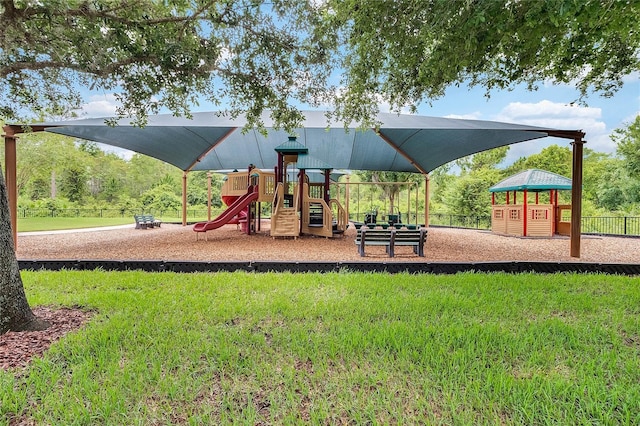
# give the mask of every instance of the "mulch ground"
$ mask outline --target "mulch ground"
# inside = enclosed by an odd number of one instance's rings
[[[33,309],[34,314],[38,317],[51,323],[50,327],[42,331],[8,332],[0,336],[0,368],[5,370],[22,368],[28,365],[32,358],[41,355],[49,348],[51,344],[58,340],[66,334],[79,328],[90,319],[92,313],[78,308],[54,308],[41,306]]]

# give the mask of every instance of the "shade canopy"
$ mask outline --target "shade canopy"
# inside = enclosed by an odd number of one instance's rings
[[[550,189],[563,190],[572,190],[572,182],[569,178],[547,171],[536,169],[528,169],[505,179],[493,186],[488,190],[491,192],[523,191],[525,190],[534,191],[552,190]]]
[[[295,131],[297,142],[308,148],[308,154],[317,160],[335,169],[416,172],[427,173],[442,165],[459,158],[489,149],[548,136],[554,136],[573,139],[583,137],[583,132],[487,121],[444,118],[411,115],[379,114],[376,121],[381,125],[376,129],[359,129],[355,123],[328,122],[324,111],[305,111],[303,125]],[[267,112],[262,120],[267,131],[266,136],[256,129],[244,129],[247,120],[241,116],[234,119],[216,112],[194,113],[191,119],[166,115],[150,116],[145,127],[133,126],[128,119],[121,119],[116,126],[108,126],[102,118],[46,123],[33,126],[41,130],[98,142],[148,155],[174,165],[182,170],[209,170],[213,171],[246,168],[250,163],[262,169],[271,169],[278,163],[275,148],[288,141],[289,132],[275,129]]]

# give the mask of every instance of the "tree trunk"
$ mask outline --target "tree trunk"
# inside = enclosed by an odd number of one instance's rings
[[[396,192],[392,189],[394,188],[390,188],[389,195],[389,199],[390,205],[389,214],[395,214],[394,208],[395,206],[395,198]]]
[[[35,317],[27,302],[15,252],[6,185],[2,171],[0,168],[0,334],[10,331],[29,331],[46,329],[50,324]]]

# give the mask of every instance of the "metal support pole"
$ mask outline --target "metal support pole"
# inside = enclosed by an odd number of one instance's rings
[[[301,235],[303,232],[303,227],[305,223],[310,219],[304,214],[308,215],[308,210],[307,212],[306,207],[304,204],[304,199],[306,194],[304,192],[305,174],[305,170],[301,169],[299,172],[299,180],[298,184],[299,198],[299,206],[301,214],[300,215],[300,228],[299,230]]]
[[[350,190],[349,186],[350,180],[350,176],[348,175],[346,176],[345,193],[345,208],[347,215],[348,220],[350,217],[350,209],[349,204]]]
[[[428,174],[425,174],[425,218],[424,216],[425,222],[425,227],[429,228],[429,187],[430,179]]]
[[[580,258],[581,242],[581,223],[582,201],[583,162],[583,147],[585,142],[580,138],[576,138],[573,143],[572,188],[571,202],[572,206],[571,213],[571,231],[570,235],[571,243],[571,248],[570,253],[571,257]]]
[[[524,190],[523,201],[523,236],[527,237],[527,228],[528,214],[527,210],[528,194],[527,189]]]
[[[331,170],[328,169],[324,170],[324,178],[323,197],[324,201],[328,204],[330,200],[330,187],[329,189],[330,183],[330,171]]]
[[[557,206],[557,202],[555,202],[553,192],[555,191],[552,189],[549,194],[550,203],[552,207],[551,210],[552,233],[552,235],[555,235],[557,231],[556,224]]]
[[[212,187],[211,189],[212,176],[211,172],[207,172],[207,187],[208,191],[207,192],[208,196],[207,209],[207,220],[211,222],[211,207],[212,207],[211,203]]]
[[[405,223],[410,223],[411,209],[411,191],[412,185],[411,182],[408,186],[407,201],[407,207]]]
[[[185,171],[183,172],[182,183],[182,225],[185,226],[187,225],[187,173],[189,173]]]

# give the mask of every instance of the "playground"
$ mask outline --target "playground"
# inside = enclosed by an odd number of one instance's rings
[[[209,113],[198,113],[188,120],[161,115],[149,117],[148,125],[141,129],[123,121],[116,126],[105,126],[104,120],[94,119],[40,124],[30,127],[35,131],[47,131],[100,142],[152,156],[180,168],[183,172],[182,193],[182,225],[187,225],[187,180],[189,171],[235,171],[228,175],[230,187],[221,195],[230,202],[223,214],[191,226],[191,230],[206,240],[224,226],[237,225],[246,236],[261,231],[261,203],[271,203],[270,236],[274,238],[312,236],[338,240],[344,236],[350,219],[349,208],[331,195],[330,187],[331,173],[336,170],[368,170],[422,173],[428,181],[428,174],[439,166],[461,157],[493,148],[545,137],[557,137],[572,140],[575,172],[572,179],[572,200],[570,241],[564,250],[570,249],[571,258],[580,258],[580,229],[583,132],[576,130],[562,130],[495,122],[406,115],[379,114],[376,128],[359,129],[352,123],[328,122],[323,111],[305,111],[301,126],[294,134],[275,128],[269,119],[263,120],[268,132],[256,133],[257,129],[243,129],[244,119]],[[16,161],[7,161],[6,170],[9,204],[14,234],[17,228]],[[5,126],[5,143],[8,158],[15,159],[16,135],[23,131],[19,125]],[[424,221],[416,217],[413,226],[428,225],[428,198]],[[323,175],[323,182],[312,181],[309,172]],[[393,218],[381,218],[380,227],[389,226]],[[395,214],[393,204],[387,214]]]
[[[383,247],[367,247],[367,257],[361,258],[354,243],[356,232],[354,225],[350,225],[341,238],[305,236],[296,239],[272,238],[269,234],[270,220],[261,220],[261,230],[252,235],[248,235],[238,230],[238,225],[225,225],[208,234],[208,240],[197,241],[191,226],[163,224],[161,228],[142,230],[134,229],[134,224],[123,228],[89,232],[69,232],[20,234],[17,252],[18,259],[176,260],[221,262],[234,261],[273,261],[300,262],[307,261],[320,262],[341,261],[368,262],[480,262],[505,261],[639,263],[640,238],[605,237],[582,235],[583,252],[580,259],[570,258],[568,248],[571,240],[567,237],[559,236],[544,239],[511,237],[494,234],[489,231],[430,227],[425,247],[425,257],[417,257],[409,247],[397,247],[394,258],[389,258]]]

